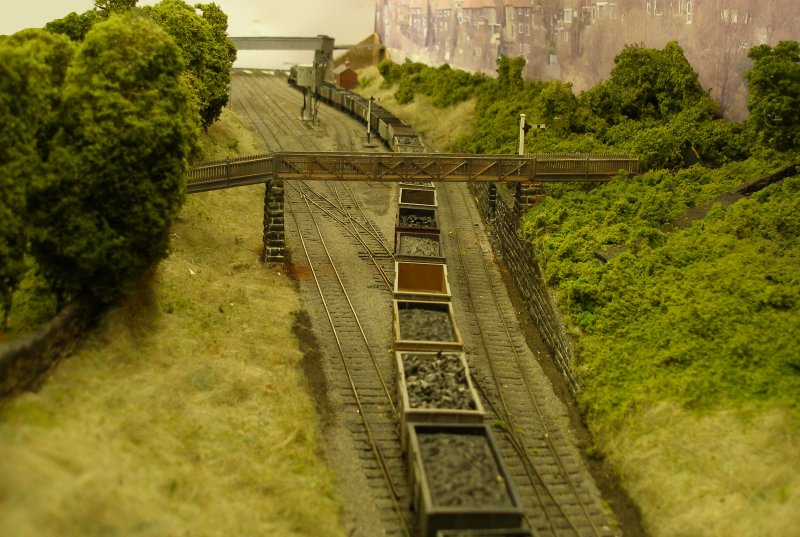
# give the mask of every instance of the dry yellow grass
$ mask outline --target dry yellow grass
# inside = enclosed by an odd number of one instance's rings
[[[626,488],[641,508],[648,532],[655,537],[727,536],[748,537],[782,537],[800,534],[800,429],[795,419],[779,408],[749,416],[731,411],[719,411],[702,415],[691,413],[673,404],[664,403],[635,418],[612,438],[604,439],[605,449],[620,472]]]
[[[413,126],[415,130],[423,135],[424,142],[429,150],[442,152],[449,151],[453,141],[470,130],[475,114],[475,99],[463,102],[453,107],[447,108],[437,108],[433,106],[431,99],[422,95],[416,95],[413,102],[407,105],[398,105],[392,94],[397,88],[381,88],[382,78],[378,72],[377,67],[369,67],[358,72],[360,80],[369,82],[355,91],[363,95],[371,95],[380,100],[379,104]]]
[[[172,253],[133,297],[106,314],[76,355],[62,363],[39,393],[21,395],[0,410],[0,535],[48,537],[107,535],[168,536],[343,536],[339,502],[333,491],[333,476],[318,457],[318,420],[301,368],[302,355],[290,328],[299,305],[295,287],[279,267],[268,268],[259,263],[264,186],[250,187],[190,196],[172,236]]]
[[[212,126],[201,140],[201,145],[204,161],[211,161],[239,155],[249,155],[263,153],[264,151],[252,133],[244,126],[239,117],[228,108],[224,108],[219,121]]]

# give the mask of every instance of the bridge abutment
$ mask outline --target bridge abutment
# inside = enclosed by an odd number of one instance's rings
[[[544,184],[531,182],[529,183],[519,183],[516,185],[514,198],[515,204],[515,211],[517,215],[521,217],[529,209],[544,198],[545,194]]]
[[[285,236],[284,213],[284,188],[283,181],[277,180],[268,180],[266,184],[264,202],[263,236],[264,252],[262,261],[266,263],[283,263],[285,258]]]

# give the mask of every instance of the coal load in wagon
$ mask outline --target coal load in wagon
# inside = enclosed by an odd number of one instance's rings
[[[461,335],[455,324],[453,308],[450,302],[415,301],[394,299],[393,304],[394,312],[395,346],[396,350],[405,350],[460,351],[462,347]]]
[[[468,365],[463,353],[441,352],[397,352],[397,388],[400,405],[401,445],[403,450],[407,450],[409,425],[415,423],[483,423],[484,409],[470,377]]]
[[[437,214],[435,208],[428,208],[403,206],[399,206],[397,216],[396,231],[418,231],[427,230],[438,231],[438,226]]]
[[[476,399],[470,391],[471,386],[468,380],[468,370],[460,354],[450,353],[402,353],[403,367],[409,404],[411,408],[475,410],[477,408]]]
[[[396,239],[395,254],[404,256],[425,257],[441,257],[441,252],[440,237],[438,232],[434,233],[397,232]]]
[[[473,434],[458,434],[439,433],[419,435],[419,441],[421,458],[425,465],[427,483],[430,489],[433,505],[446,507],[482,506],[499,507],[509,507],[513,505],[495,460],[484,437]]]
[[[433,424],[416,424],[409,427],[409,464],[420,535],[427,537],[435,537],[438,531],[461,529],[511,529],[522,528],[523,515],[517,497],[490,431],[485,425]]]

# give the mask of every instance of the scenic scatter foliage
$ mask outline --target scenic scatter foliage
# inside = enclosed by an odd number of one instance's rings
[[[391,86],[397,83],[398,87],[394,96],[401,105],[412,101],[417,92],[432,98],[436,107],[445,107],[453,105],[473,97],[474,92],[490,79],[484,75],[471,74],[461,70],[451,69],[449,65],[445,64],[437,68],[432,68],[420,63],[407,62],[401,65],[385,60],[377,67],[384,80],[384,84]]]
[[[0,309],[2,313],[2,328],[6,327],[14,293],[28,270],[26,259],[29,236],[27,194],[34,179],[43,173],[43,167],[51,152],[51,142],[61,105],[61,89],[74,48],[67,38],[39,30],[27,30],[0,39],[0,121],[4,127],[0,131],[0,239]]]
[[[691,228],[670,235],[660,247],[643,246],[639,251],[626,253],[612,263],[594,285],[603,305],[596,306],[590,332],[579,339],[579,373],[582,383],[581,402],[594,423],[616,424],[633,410],[663,399],[675,399],[690,408],[706,408],[721,404],[773,400],[797,410],[800,387],[800,220],[800,179],[795,176],[724,209],[719,207]]]
[[[96,24],[79,47],[64,82],[62,113],[54,150],[47,162],[47,173],[37,179],[31,192],[31,218],[35,228],[32,240],[33,253],[54,288],[69,296],[85,290],[103,300],[113,299],[125,283],[165,255],[169,229],[184,197],[184,177],[197,134],[190,104],[190,93],[182,82],[183,64],[179,48],[156,24],[136,13]]]
[[[124,292],[131,279],[145,271],[166,254],[169,229],[184,198],[185,171],[198,152],[197,134],[216,120],[228,98],[230,70],[237,51],[227,36],[227,16],[215,3],[192,6],[176,0],[167,0],[154,7],[136,8],[137,0],[96,0],[94,8],[82,14],[73,13],[49,23],[41,30],[26,30],[10,36],[0,36],[0,117],[4,126],[0,138],[0,309],[3,318],[0,332],[25,330],[50,317],[65,301],[87,294],[108,302]]]
[[[576,338],[581,403],[594,430],[613,428],[633,413],[670,398],[689,408],[770,401],[799,411],[800,373],[800,286],[800,179],[790,178],[725,208],[718,205],[684,231],[670,231],[670,224],[681,215],[752,180],[799,161],[800,67],[797,42],[755,47],[749,53],[755,64],[746,77],[751,85],[750,120],[738,124],[719,117],[716,103],[707,95],[679,45],[673,41],[660,50],[628,45],[619,53],[609,79],[576,96],[568,83],[522,80],[523,59],[499,59],[496,79],[478,78],[466,97],[476,99],[476,115],[470,133],[455,141],[451,150],[480,153],[516,153],[519,115],[524,112],[529,123],[547,125],[526,135],[527,152],[622,153],[640,158],[642,173],[637,176],[621,174],[605,185],[546,186],[547,196],[524,216],[519,234],[534,245],[538,259]],[[433,97],[438,107],[450,105],[441,96],[459,75],[449,68],[434,69],[409,62],[398,65],[386,62],[379,68],[386,85],[396,85],[398,101],[407,102],[417,93]]]
[[[750,88],[748,106],[755,129],[764,143],[778,150],[791,150],[800,146],[800,43],[792,41],[781,41],[774,48],[767,45],[759,45],[750,50],[748,55],[754,62],[752,69],[745,75]]]
[[[751,155],[752,141],[749,124],[736,124],[717,117],[717,105],[701,87],[697,74],[686,59],[680,46],[670,41],[662,50],[650,49],[637,45],[625,47],[617,57],[609,79],[576,96],[570,84],[560,81],[527,81],[522,78],[523,58],[499,58],[496,78],[468,74],[445,66],[434,68],[408,61],[402,64],[385,61],[378,67],[386,85],[397,85],[395,96],[401,104],[412,100],[415,92],[431,97],[435,105],[445,107],[470,98],[476,98],[476,116],[470,133],[456,140],[450,149],[458,152],[512,154],[517,152],[519,115],[525,113],[528,124],[545,125],[544,129],[533,129],[526,137],[526,152],[574,153],[599,152],[628,153],[639,157],[644,169],[676,168],[698,162],[713,166],[744,159]]]
[[[202,12],[199,16],[194,7],[179,0],[165,0],[154,6],[143,8],[146,13],[174,38],[182,52],[186,67],[184,76],[193,93],[194,105],[200,117],[202,128],[206,129],[218,119],[222,109],[228,101],[230,82],[230,70],[236,58],[236,48],[227,36],[227,15],[215,4],[197,4],[196,8]]]
[[[236,48],[227,35],[227,15],[214,3],[190,5],[181,0],[164,0],[156,5],[136,8],[137,0],[96,0],[94,9],[81,14],[73,12],[62,18],[44,25],[46,30],[68,36],[71,40],[81,42],[93,25],[113,15],[135,11],[145,14],[161,26],[175,41],[180,48],[183,56],[185,69],[184,76],[192,92],[192,101],[201,127],[205,130],[219,118],[223,107],[227,104],[230,84],[230,70],[236,58]]]

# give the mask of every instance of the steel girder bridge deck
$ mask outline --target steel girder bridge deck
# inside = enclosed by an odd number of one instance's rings
[[[268,182],[272,180],[296,180],[317,181],[322,180],[388,182],[512,182],[516,183],[537,182],[605,182],[623,171],[635,174],[639,172],[639,161],[630,157],[599,155],[483,155],[408,153],[306,152],[277,152],[208,163],[192,169],[187,173],[187,192],[194,193]]]

